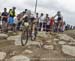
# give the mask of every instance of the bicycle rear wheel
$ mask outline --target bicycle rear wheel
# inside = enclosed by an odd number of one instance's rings
[[[22,46],[25,46],[27,44],[28,40],[28,29],[27,31],[23,31],[21,37],[21,42]]]

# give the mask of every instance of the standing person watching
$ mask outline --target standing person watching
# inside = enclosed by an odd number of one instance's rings
[[[53,32],[54,30],[54,21],[55,23],[54,17],[51,17],[50,22],[50,31]]]
[[[39,15],[40,14],[36,13],[36,17],[37,25],[36,23],[37,29],[38,31],[39,29]]]
[[[0,32],[1,30],[2,23],[1,16],[1,11],[0,13]]]
[[[3,11],[1,15],[2,21],[2,30],[3,32],[7,32],[8,26],[7,28],[8,16],[7,8],[4,8],[4,13]]]
[[[9,10],[9,18],[8,22],[10,27],[12,31],[16,31],[13,29],[15,28],[14,21],[14,17],[16,16],[15,11],[16,7],[13,7],[13,8]]]
[[[39,18],[40,30],[41,31],[43,31],[43,27],[44,19],[44,14],[42,12]]]
[[[48,14],[47,13],[45,19],[46,23],[45,21],[46,25],[45,24],[46,27],[45,28],[47,29],[45,29],[47,33],[48,32],[50,28],[50,19]]]

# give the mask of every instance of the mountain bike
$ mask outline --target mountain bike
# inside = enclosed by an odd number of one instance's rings
[[[33,41],[36,39],[37,32],[34,28],[34,32],[33,34],[32,27],[33,29],[33,24],[31,25],[27,22],[25,22],[22,30],[21,38],[21,42],[22,46],[26,45],[28,42],[29,37],[30,38],[32,42]]]

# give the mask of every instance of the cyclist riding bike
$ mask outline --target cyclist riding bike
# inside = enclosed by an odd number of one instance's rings
[[[34,19],[36,19],[31,14],[30,12],[28,12],[23,16],[23,18],[22,18],[22,25],[23,25],[23,29],[22,28],[21,43],[23,47],[25,45],[27,44],[29,38],[30,39],[31,38],[31,40],[35,40],[35,31],[34,30],[36,30],[34,29],[36,27],[34,26]],[[27,15],[28,14],[28,15]],[[30,14],[30,15],[29,14]],[[25,42],[25,43],[24,43]]]
[[[56,15],[53,17],[57,17],[55,16],[59,17],[57,19],[57,30],[58,32],[62,30],[61,29],[63,22],[63,16],[62,16],[60,11],[58,11]]]

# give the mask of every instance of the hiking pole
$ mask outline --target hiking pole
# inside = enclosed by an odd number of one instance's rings
[[[35,12],[36,14],[37,6],[37,1],[39,0],[36,0],[35,7]]]

